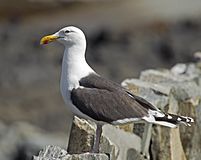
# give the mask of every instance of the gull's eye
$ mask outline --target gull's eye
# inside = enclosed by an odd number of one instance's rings
[[[70,33],[70,31],[68,30],[63,31],[67,34],[68,33]]]

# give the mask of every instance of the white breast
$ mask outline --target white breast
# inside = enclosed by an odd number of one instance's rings
[[[78,56],[74,55],[69,57],[69,53],[64,52],[63,60],[62,63],[62,67],[60,85],[60,90],[63,98],[68,107],[74,114],[79,115],[83,117],[83,116],[79,110],[73,105],[70,97],[70,93],[73,88],[77,88],[80,86],[79,83],[80,79],[81,79],[84,77],[89,75],[89,74],[94,72],[92,68],[87,64],[85,58],[83,57]]]

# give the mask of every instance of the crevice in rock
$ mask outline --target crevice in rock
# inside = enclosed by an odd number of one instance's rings
[[[149,153],[150,159],[148,160],[153,160],[152,148],[151,150],[152,146],[152,138],[150,141],[149,149]]]

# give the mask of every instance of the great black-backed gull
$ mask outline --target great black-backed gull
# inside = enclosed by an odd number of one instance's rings
[[[157,108],[148,102],[144,99],[140,97],[135,95],[124,88],[120,85],[112,81],[106,79],[97,74],[88,64],[85,59],[86,43],[85,35],[80,29],[73,26],[68,26],[51,35],[43,37],[40,43],[42,44],[46,44],[50,42],[57,41],[63,44],[65,48],[63,56],[60,86],[61,93],[65,102],[72,112],[75,115],[82,118],[87,119],[93,120],[97,124],[96,135],[96,139],[93,148],[93,152],[99,152],[99,142],[102,131],[102,125],[106,123],[113,124],[113,125],[139,121],[143,120],[150,123],[157,124],[173,128],[182,123],[190,126],[190,123],[195,122],[192,118],[183,116],[179,116],[162,112]]]

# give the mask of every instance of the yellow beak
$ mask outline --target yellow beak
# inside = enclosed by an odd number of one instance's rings
[[[47,44],[54,41],[59,38],[59,36],[51,35],[47,35],[49,36],[45,36],[41,38],[40,42],[41,46],[43,44]]]

